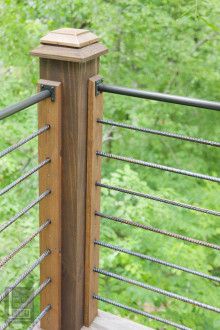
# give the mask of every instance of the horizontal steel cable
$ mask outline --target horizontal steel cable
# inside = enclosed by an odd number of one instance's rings
[[[37,317],[28,329],[29,330],[35,329],[33,328],[39,323],[41,319],[43,319],[44,316],[50,311],[51,307],[51,305],[47,305],[43,310]]]
[[[96,240],[95,239],[94,244],[104,247],[123,253],[137,257],[152,262],[163,265],[164,266],[183,271],[200,277],[218,282],[220,282],[220,278],[218,277],[209,275],[195,270],[184,267],[156,258],[140,253],[129,250],[128,249],[113,245],[109,243],[107,243],[100,241]]]
[[[23,175],[7,186],[1,190],[0,191],[0,196],[4,195],[7,192],[23,181],[36,172],[41,168],[47,164],[51,161],[50,159],[46,159],[43,161],[35,167],[27,172]]]
[[[5,156],[11,152],[17,149],[21,146],[25,144],[34,138],[40,135],[49,129],[50,127],[51,126],[47,125],[41,128],[36,132],[35,132],[27,137],[21,140],[15,144],[0,152],[0,157],[1,159],[4,155]]]
[[[131,220],[128,220],[104,214],[100,212],[95,212],[95,215],[100,217],[104,219],[110,220],[124,224],[130,225],[138,228],[150,231],[164,235],[177,239],[178,239],[189,242],[195,244],[218,250],[220,250],[220,246],[218,245],[207,242],[192,238],[188,237],[178,234],[159,229],[154,227],[135,222]]]
[[[39,288],[35,290],[25,302],[7,319],[5,323],[0,326],[0,330],[5,330],[12,322],[18,318],[18,317],[25,309],[34,299],[34,298],[38,296],[51,281],[50,277],[49,279],[48,277],[39,287]]]
[[[12,224],[18,219],[25,214],[42,200],[47,196],[49,195],[51,191],[49,190],[47,190],[41,194],[38,198],[33,201],[27,206],[24,208],[14,216],[8,221],[0,225],[0,233],[2,232],[8,227]]]
[[[202,174],[189,171],[175,168],[159,164],[144,161],[135,159],[133,158],[121,156],[109,153],[98,151],[95,153],[99,156],[111,159],[117,160],[134,164],[152,168],[166,171],[178,174],[192,177],[196,178],[220,183],[220,178]]]
[[[132,125],[127,124],[118,122],[113,122],[115,121],[104,119],[106,120],[100,119],[98,119],[97,122],[103,124],[109,125],[114,127],[118,127],[128,129],[145,133],[173,138],[182,140],[194,143],[196,143],[213,146],[216,147],[220,147],[220,142],[212,141],[200,138],[191,137],[173,133],[157,130],[146,128],[139,127]]]
[[[112,85],[108,85],[103,83],[99,83],[97,87],[97,90],[101,92],[106,92],[115,94],[135,97],[139,98],[152,100],[164,102],[177,104],[184,105],[192,107],[196,107],[206,109],[220,111],[220,102],[210,101],[181,96],[155,92],[149,91],[140,90],[124,87]]]
[[[212,215],[219,216],[220,216],[220,212],[218,211],[207,209],[202,208],[195,206],[179,202],[170,200],[152,195],[134,191],[106,184],[100,183],[101,182],[96,182],[96,186],[102,187],[108,189],[119,192],[129,194],[135,196],[144,198],[152,200],[174,206],[192,210],[195,211]]]
[[[51,92],[48,90],[44,90],[24,100],[12,105],[7,107],[0,111],[0,120],[8,117],[12,115],[37,103],[38,103],[43,100],[50,97],[51,96]]]
[[[1,268],[10,260],[22,249],[35,237],[45,229],[51,222],[52,221],[48,220],[43,224],[30,236],[26,239],[13,250],[6,256],[1,260],[0,261],[0,268]]]
[[[136,309],[122,304],[114,301],[107,298],[102,297],[98,295],[94,294],[93,297],[95,299],[112,305],[123,309],[146,317],[165,324],[175,327],[176,329],[187,330],[191,330],[193,329],[184,326],[162,318],[151,314],[147,312]]]
[[[25,272],[20,275],[17,279],[10,287],[6,288],[4,292],[1,294],[0,295],[0,302],[8,296],[10,292],[14,290],[31,272],[51,253],[51,251],[50,250],[46,250],[31,266],[27,268]]]
[[[103,270],[98,268],[94,268],[93,271],[106,276],[111,277],[124,282],[135,285],[142,288],[161,294],[170,298],[173,298],[180,301],[191,304],[195,306],[209,310],[218,313],[220,313],[220,308],[209,305],[180,295],[149,285],[132,279],[127,278],[123,276]]]

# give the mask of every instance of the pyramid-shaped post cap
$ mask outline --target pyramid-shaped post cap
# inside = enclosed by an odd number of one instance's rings
[[[64,46],[76,48],[81,48],[88,45],[95,43],[99,41],[99,38],[94,34],[87,30],[81,29],[66,28],[62,28],[62,29],[55,30],[50,32],[45,36],[40,39],[41,43],[44,44],[50,44]]]
[[[63,28],[56,30],[50,32],[45,36],[40,39],[41,45],[32,51],[31,52],[32,55],[44,58],[54,59],[58,60],[76,62],[84,62],[100,56],[101,55],[107,53],[107,48],[99,42],[98,43],[99,39],[96,35],[89,31],[84,29]]]

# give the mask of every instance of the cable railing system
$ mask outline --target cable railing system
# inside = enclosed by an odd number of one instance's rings
[[[95,87],[96,96],[103,92],[140,98],[183,105],[187,106],[219,111],[220,109],[220,103],[165,94],[138,90],[104,84],[102,80],[97,80]],[[220,307],[213,306],[151,285],[137,281],[101,268],[95,263],[96,267],[93,267],[93,272],[103,277],[113,278],[118,281],[124,282],[158,294],[166,296],[216,313],[220,313]],[[155,263],[168,268],[174,269],[218,283],[220,282],[220,277],[208,274],[163,260],[156,258],[152,256],[143,254],[138,251],[133,251],[95,238],[93,241],[94,246],[115,251],[121,254],[126,254],[146,261],[151,263]],[[95,220],[100,219],[137,228],[191,243],[197,245],[220,251],[220,245],[181,235],[140,223],[133,219],[126,219],[110,215],[96,209],[95,212]],[[111,159],[117,162],[124,162],[151,168],[162,171],[167,171],[179,175],[187,176],[198,179],[210,181],[219,184],[220,178],[200,173],[198,173],[141,160],[105,152],[96,148],[95,152],[97,158],[104,158]],[[149,199],[155,202],[164,203],[179,208],[183,208],[187,210],[208,214],[216,217],[220,217],[220,211],[204,208],[200,206],[188,204],[145,193],[111,185],[111,184],[102,183],[99,176],[94,185],[99,188],[118,192],[121,194],[128,194],[140,198]],[[148,128],[139,127],[120,122],[104,119],[97,117],[95,122],[99,125],[106,125],[134,131],[177,139],[188,142],[197,143],[214,147],[220,147],[220,142],[214,141],[210,141],[205,139],[186,136],[170,132],[155,130]],[[190,329],[182,324],[177,324],[173,322],[133,308],[99,295],[96,291],[93,295],[94,300],[100,301],[143,316],[174,327],[178,329]]]
[[[0,111],[0,120],[2,120],[21,111],[34,104],[38,103],[43,100],[51,98],[51,93],[50,89],[43,89],[40,92],[23,101],[8,107]],[[50,249],[46,249],[41,253],[40,257],[35,260],[33,264],[28,267],[23,273],[0,294],[0,303],[35,270],[42,262],[46,260],[51,253]],[[45,222],[41,225],[28,237],[0,260],[0,269],[6,266],[7,263],[24,248],[36,237],[40,235],[51,223],[51,219],[45,219]],[[51,278],[47,277],[42,283],[30,296],[12,315],[8,317],[0,327],[1,330],[8,328],[37,296],[50,284]],[[12,225],[30,210],[46,198],[51,192],[49,188],[43,192],[33,201],[10,219],[4,222],[0,226],[0,233],[1,233]],[[2,196],[41,169],[46,166],[51,162],[51,158],[45,158],[42,162],[2,189],[0,191],[0,196]],[[0,152],[0,159],[37,137],[45,133],[50,129],[50,125],[46,124],[37,131],[13,145]],[[43,312],[41,312],[37,318],[38,321],[45,316],[50,309],[48,305]]]
[[[39,287],[35,290],[23,304],[21,304],[19,308],[0,326],[0,330],[4,330],[8,328],[10,324],[16,320],[22,312],[26,309],[28,305],[30,305],[33,300],[51,283],[51,279],[49,278],[46,279],[46,280],[41,283]],[[49,313],[50,308],[47,308],[43,315],[41,314],[39,314],[38,318],[41,319],[45,316],[48,311]]]
[[[110,209],[105,210],[101,209],[101,192],[114,192],[112,196],[116,195],[141,199],[143,204],[149,200],[156,205],[167,205],[175,211],[183,210],[200,215],[206,214],[217,222],[220,212],[214,207],[207,208],[193,203],[185,203],[158,195],[145,192],[118,184],[113,184],[102,181],[101,170],[101,163],[104,158],[117,165],[128,163],[144,170],[150,168],[153,173],[169,172],[171,176],[189,177],[189,180],[197,180],[218,185],[220,181],[218,176],[174,167],[135,158],[125,155],[102,151],[102,128],[107,126],[145,135],[151,135],[216,148],[220,148],[220,142],[196,137],[119,122],[103,118],[103,93],[109,93],[175,104],[191,107],[220,111],[220,103],[172,95],[108,85],[98,76],[99,58],[106,53],[107,49],[94,34],[86,30],[64,28],[51,32],[41,39],[41,44],[30,53],[40,58],[38,93],[20,102],[0,111],[0,120],[4,120],[38,103],[38,130],[27,136],[26,134],[16,143],[0,151],[0,159],[14,152],[34,139],[38,139],[38,165],[23,173],[0,189],[0,198],[5,197],[23,182],[35,175],[39,176],[39,194],[17,210],[8,220],[5,215],[0,224],[0,235],[5,235],[4,241],[9,228],[21,225],[23,229],[28,221],[24,216],[35,207],[39,207],[39,225],[15,244],[11,240],[9,252],[0,259],[0,271],[7,270],[10,263],[14,264],[22,251],[30,246],[35,239],[39,237],[39,256],[18,275],[10,274],[10,284],[0,292],[0,304],[6,301],[15,290],[25,284],[24,280],[28,280],[36,269],[40,268],[40,281],[28,298],[15,309],[11,308],[0,325],[0,330],[8,329],[38,296],[40,301],[40,310],[34,311],[34,316],[27,325],[28,329],[60,330],[89,328],[98,314],[98,303],[101,302],[160,323],[166,326],[184,330],[190,330],[189,326],[162,317],[159,310],[154,313],[131,306],[131,302],[121,303],[120,297],[114,300],[99,291],[98,278],[111,279],[122,285],[129,285],[149,293],[157,298],[162,296],[187,304],[191,308],[201,308],[201,312],[220,313],[220,306],[195,299],[165,289],[162,283],[154,285],[148,281],[139,281],[129,276],[129,269],[122,275],[115,269],[107,269],[99,263],[99,251],[114,253],[139,262],[151,266],[157,266],[160,270],[175,276],[177,271],[197,280],[204,280],[207,285],[219,286],[220,278],[215,272],[201,271],[195,266],[186,267],[179,262],[172,262],[168,256],[161,258],[139,250],[138,245],[129,249],[116,242],[110,242],[100,237],[100,226],[114,224],[121,228],[127,228],[151,233],[156,238],[165,236],[171,243],[177,240],[195,246],[206,248],[213,252],[220,251],[220,244],[204,239],[197,239],[195,234],[184,235],[143,223],[143,219],[128,218],[111,214]],[[111,323],[111,314],[100,328],[116,328]]]

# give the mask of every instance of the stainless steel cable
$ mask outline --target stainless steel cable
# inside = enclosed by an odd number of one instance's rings
[[[220,216],[220,212],[218,211],[207,209],[202,208],[195,206],[179,202],[170,200],[152,195],[129,190],[127,189],[122,188],[113,186],[111,185],[105,184],[98,182],[96,182],[96,186],[97,186],[101,187],[120,192],[128,194],[135,196],[144,198],[152,200],[174,206],[192,210],[195,211],[212,215],[219,216]]]
[[[43,320],[43,318],[50,310],[52,306],[51,305],[47,305],[43,310],[37,317],[28,329],[29,330],[35,329],[33,328],[39,323],[42,318]]]
[[[25,144],[34,138],[40,135],[49,129],[50,127],[51,126],[47,125],[41,128],[36,132],[21,140],[15,144],[0,152],[0,159],[4,156],[5,156],[11,152],[17,149],[21,146]]]
[[[30,236],[26,239],[14,249],[6,256],[1,260],[0,261],[0,268],[1,268],[10,260],[22,249],[35,237],[45,229],[51,222],[52,221],[48,220],[43,224]]]
[[[29,267],[27,268],[25,272],[20,275],[17,279],[10,287],[6,288],[4,292],[1,294],[0,295],[0,302],[8,296],[10,292],[14,290],[31,272],[51,253],[52,252],[48,249]]]
[[[25,309],[34,299],[37,296],[41,293],[44,289],[51,281],[50,277],[49,279],[48,277],[39,287],[39,288],[34,291],[31,295],[11,316],[7,319],[5,323],[0,326],[0,330],[5,330],[13,321],[17,319],[17,318]]]
[[[124,224],[130,225],[138,228],[150,231],[164,235],[177,239],[178,239],[206,247],[218,250],[220,250],[220,246],[218,245],[207,242],[192,238],[188,237],[178,234],[159,229],[154,227],[135,222],[134,221],[116,217],[104,214],[100,212],[95,212],[95,215],[104,219],[110,220]]]
[[[2,232],[8,227],[12,224],[18,219],[25,214],[42,200],[47,196],[49,195],[51,191],[49,190],[47,190],[41,194],[38,198],[33,201],[27,206],[19,212],[13,217],[8,221],[0,225],[0,233]]]
[[[220,283],[220,278],[215,276],[213,276],[185,267],[181,266],[153,257],[140,253],[129,250],[128,249],[117,246],[97,240],[96,241],[95,239],[94,244],[104,247],[123,253],[133,256],[152,262],[163,265],[164,266],[183,271],[209,280],[215,281]]]
[[[196,143],[213,146],[214,147],[220,147],[220,142],[212,141],[200,138],[191,137],[182,135],[158,130],[154,130],[152,129],[139,127],[132,125],[127,124],[118,122],[113,122],[115,121],[104,119],[106,120],[98,119],[97,122],[103,124],[109,125],[114,127],[118,127],[128,129],[145,133],[173,138],[181,140],[184,140],[189,142]]]
[[[98,295],[94,294],[93,297],[95,299],[112,305],[137,314],[162,323],[172,326],[177,329],[186,330],[192,330],[192,329],[168,320],[162,318],[151,314],[147,312],[136,309],[122,304],[114,301],[107,298],[102,297]]]
[[[50,159],[46,159],[43,161],[35,167],[27,172],[23,175],[7,186],[1,190],[0,191],[0,196],[4,195],[7,192],[23,181],[36,172],[41,168],[47,164],[51,161]]]
[[[127,278],[123,276],[103,270],[98,268],[94,268],[94,272],[119,280],[136,286],[161,294],[170,298],[173,298],[177,300],[182,301],[189,304],[208,310],[218,313],[220,313],[220,308],[209,305],[180,295],[149,285],[132,279]]]
[[[196,178],[220,183],[220,178],[202,174],[189,171],[175,168],[159,164],[144,161],[122,156],[116,155],[109,153],[98,151],[95,153],[99,156],[111,159],[117,160],[134,164],[152,168],[170,172],[178,174],[192,177]]]

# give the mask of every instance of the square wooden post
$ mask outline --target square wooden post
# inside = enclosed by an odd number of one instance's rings
[[[62,111],[61,115],[62,119],[61,138],[61,193],[61,262],[62,266],[61,283],[61,330],[80,330],[84,323],[84,311],[85,305],[84,301],[85,289],[85,248],[86,226],[86,197],[87,175],[87,135],[88,113],[88,79],[98,73],[99,65],[99,57],[107,52],[106,47],[99,43],[97,37],[92,33],[86,30],[70,29],[60,29],[49,33],[49,34],[41,39],[41,45],[32,51],[32,55],[40,57],[40,78],[48,80],[59,81],[62,85]],[[45,326],[45,330],[50,329]]]

